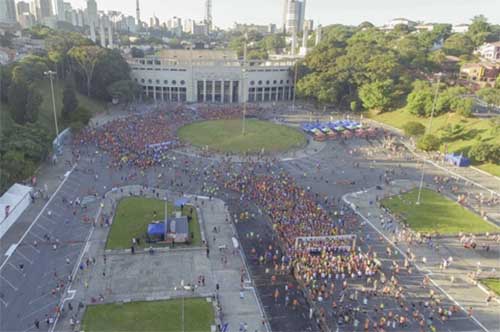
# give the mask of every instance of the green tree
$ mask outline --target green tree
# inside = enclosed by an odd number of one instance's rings
[[[470,158],[478,162],[484,162],[489,161],[489,160],[492,156],[493,149],[493,145],[483,142],[479,141],[471,147],[468,153],[469,158]]]
[[[468,35],[463,34],[459,33],[455,33],[450,36],[445,42],[443,46],[443,50],[444,50],[446,54],[455,56],[468,55],[472,54],[474,47],[474,43]]]
[[[468,29],[467,34],[471,39],[476,47],[480,45],[489,40],[492,34],[492,30],[490,25],[487,21],[486,17],[483,15],[478,15],[473,18],[471,23]]]
[[[76,126],[74,125],[78,124],[78,126],[84,126],[88,125],[89,122],[92,117],[91,111],[86,108],[81,106],[79,106],[74,113],[70,116],[71,127]]]
[[[8,90],[10,85],[12,81],[12,66],[4,65],[0,65],[0,102],[7,103],[8,101]]]
[[[359,107],[357,101],[351,101],[350,106],[351,111],[354,112],[358,111],[359,109]]]
[[[21,81],[16,80],[11,83],[8,90],[8,99],[12,117],[15,122],[19,124],[24,124],[26,121],[25,113],[26,115],[26,102],[28,97],[29,91],[29,87],[27,82],[20,80]]]
[[[44,78],[44,72],[48,70],[47,59],[39,56],[33,55],[29,55],[24,58],[15,64],[12,70],[12,79],[18,81],[33,82]]]
[[[84,76],[87,95],[90,97],[91,93],[91,88],[92,80],[94,75],[94,71],[98,61],[103,54],[104,50],[99,47],[95,46],[80,46],[78,47],[73,47],[68,53],[72,60],[75,62],[80,73]]]
[[[423,136],[417,141],[417,148],[418,148],[424,151],[434,151],[438,149],[440,145],[440,141],[439,138],[432,134],[427,134]]]
[[[141,86],[137,83],[131,80],[121,80],[113,83],[107,88],[108,93],[114,98],[118,98],[120,102],[124,102],[125,103],[130,102],[136,99],[140,94],[142,90]]]
[[[393,86],[394,82],[391,80],[387,80],[383,81],[377,81],[363,85],[359,90],[359,98],[363,103],[363,107],[367,109],[376,109],[382,111],[387,110],[391,105],[393,101]]]
[[[102,100],[110,100],[111,98],[108,92],[107,88],[115,82],[130,79],[130,67],[118,50],[111,50],[107,49],[102,52],[100,57],[97,62],[95,69],[95,74],[92,81],[91,95]]]
[[[405,135],[410,136],[422,136],[425,132],[426,129],[424,125],[419,122],[413,121],[408,121],[403,127],[403,128]]]
[[[68,81],[65,85],[63,92],[63,104],[61,112],[61,116],[64,123],[68,123],[70,121],[72,114],[76,111],[78,106],[78,102],[75,90],[73,85],[71,81]]]
[[[409,111],[411,113],[418,116],[428,116],[431,114],[433,105],[433,93],[431,88],[427,82],[421,81],[416,81],[413,88],[412,92],[408,95],[407,99],[407,103],[406,107]]]
[[[500,88],[492,88],[486,87],[481,89],[476,92],[477,96],[479,97],[490,106],[493,107],[493,106],[500,107]]]
[[[33,123],[37,121],[38,117],[39,111],[40,106],[43,100],[43,98],[39,91],[32,85],[30,85],[28,91],[27,99],[25,106],[25,122],[29,122]]]

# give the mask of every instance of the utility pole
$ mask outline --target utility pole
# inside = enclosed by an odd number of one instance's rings
[[[244,136],[246,132],[246,120],[247,102],[247,98],[245,98],[245,89],[246,71],[247,51],[247,40],[248,36],[245,32],[244,47],[243,61],[242,78],[242,88],[243,108],[242,131],[242,135]]]
[[[293,92],[292,110],[292,112],[293,114],[295,110],[296,92],[296,88],[298,72],[298,62],[299,61],[295,60],[294,81]]]
[[[442,75],[443,74],[440,73],[436,74],[437,78],[437,82],[435,92],[434,99],[432,107],[431,116],[429,121],[429,125],[427,129],[427,133],[429,134],[431,133],[433,117],[434,115],[436,105],[439,92],[439,88],[440,80]],[[421,194],[423,186],[424,179],[425,173],[425,161],[424,159],[422,166],[422,171],[419,186],[419,188],[416,205],[420,205],[421,201]]]
[[[58,126],[56,109],[55,100],[54,89],[53,82],[53,78],[57,73],[49,70],[49,71],[44,72],[44,75],[49,77],[51,87],[51,91],[53,110],[54,119],[56,134],[56,139],[59,135],[59,131]]]

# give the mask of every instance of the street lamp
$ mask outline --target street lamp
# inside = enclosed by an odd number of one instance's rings
[[[185,289],[184,280],[181,280],[180,286],[175,286],[175,283],[174,286],[174,290],[176,291],[180,290],[182,295],[182,315],[181,313],[182,321],[182,332],[185,332],[185,297],[184,293]]]
[[[294,87],[293,94],[292,109],[292,113],[296,112],[295,111],[296,92],[297,88],[296,86],[297,82],[298,68],[298,63],[297,59],[295,59],[295,63],[294,78]]]
[[[247,56],[247,42],[248,36],[249,35],[245,34],[244,47],[243,61],[242,76],[242,89],[243,105],[243,109],[242,130],[242,134],[244,137],[246,130],[246,120],[247,102],[247,98],[245,98],[245,83],[244,85],[247,76],[246,72],[247,72],[246,66]]]
[[[44,75],[49,77],[51,88],[52,103],[53,107],[53,112],[55,125],[56,135],[56,140],[59,135],[59,131],[58,126],[56,109],[54,92],[53,79],[53,78],[57,73],[53,71],[49,70],[49,71],[44,72]]]
[[[429,125],[427,129],[427,133],[431,133],[433,117],[434,115],[436,105],[439,92],[439,86],[442,74],[443,73],[438,73],[436,74],[437,78],[437,82],[435,92],[434,99],[432,107],[431,116],[429,121]],[[419,188],[416,205],[420,205],[421,201],[421,193],[422,191],[425,172],[425,160],[423,160],[421,177],[419,185]]]

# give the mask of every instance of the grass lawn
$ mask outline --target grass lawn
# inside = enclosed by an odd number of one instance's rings
[[[208,147],[209,149],[221,152],[240,153],[250,152],[251,153],[257,153],[264,149],[264,153],[285,151],[292,148],[297,148],[306,145],[306,138],[299,130],[282,125],[278,125],[270,122],[251,119],[246,119],[246,134],[242,136],[242,120],[223,120],[207,121],[190,124],[183,127],[179,130],[178,134],[182,141],[188,142],[195,146],[202,148]]]
[[[133,302],[121,304],[105,304],[91,305],[87,306],[82,322],[82,331],[89,332],[102,332],[107,331],[111,332],[118,331],[122,332],[163,331],[173,331],[177,332],[182,330],[182,299],[174,299],[176,300],[143,302]],[[210,327],[214,322],[214,317],[212,304],[207,302],[205,298],[189,298],[184,300],[184,327],[186,332],[195,332],[210,331]]]
[[[426,233],[437,232],[441,234],[456,234],[460,232],[475,233],[498,232],[500,229],[488,223],[472,212],[457,203],[438,193],[427,189],[422,189],[422,196],[420,206],[415,204],[418,194],[418,189],[414,189],[404,194],[390,197],[383,200],[382,205],[391,210],[394,215],[398,216],[414,230]]]
[[[155,220],[160,220],[164,219],[164,201],[162,200],[138,197],[127,197],[120,200],[116,209],[114,220],[109,233],[106,245],[106,249],[121,249],[130,248],[132,238],[141,238],[140,248],[150,244],[146,244],[145,240],[148,224]],[[193,206],[192,220],[189,223],[189,232],[195,234],[190,245],[198,247],[201,243],[201,233],[196,210]],[[189,216],[190,214],[191,206],[185,206],[182,215]],[[168,208],[169,214],[174,212],[174,207],[172,203],[168,201]],[[156,211],[156,217],[154,217],[154,211]]]
[[[500,297],[500,278],[488,278],[486,279],[482,279],[481,282],[482,283],[485,285],[497,295],[499,295]]]
[[[51,131],[55,131],[54,126],[53,110],[50,83],[47,79],[36,83],[36,85],[43,97],[43,100],[40,109],[38,122],[42,125],[48,127]],[[88,97],[77,92],[76,92],[79,105],[88,109],[93,114],[104,112],[106,108],[105,103]],[[59,118],[62,107],[62,98],[64,86],[64,83],[59,81],[54,81],[54,93],[56,104],[56,110]],[[61,125],[59,123],[59,130],[62,131]]]
[[[467,153],[471,146],[475,144],[475,138],[481,136],[485,142],[493,144],[500,144],[500,135],[494,135],[488,130],[493,127],[489,120],[477,118],[466,118],[453,113],[449,113],[434,117],[432,125],[431,132],[439,136],[440,130],[449,124],[453,125],[460,124],[465,127],[464,135],[456,140],[446,142],[447,147],[449,152],[462,152]],[[415,121],[423,124],[427,128],[429,124],[429,119],[418,117],[408,112],[405,108],[393,111],[379,114],[373,112],[369,112],[368,117],[380,122],[387,124],[400,129],[409,121]],[[500,173],[500,165],[484,164],[486,165],[476,165],[485,171],[498,176]],[[444,152],[444,143],[440,149]]]
[[[500,177],[500,165],[498,165],[490,163],[486,163],[478,166],[476,167],[482,170],[498,177]]]

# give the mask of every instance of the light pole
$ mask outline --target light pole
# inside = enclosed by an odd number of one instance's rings
[[[295,111],[296,92],[297,77],[298,73],[298,62],[299,61],[295,60],[294,81],[293,100],[292,103],[292,113],[296,112]]]
[[[49,77],[51,88],[52,102],[53,108],[53,112],[55,125],[56,135],[56,140],[59,135],[59,131],[58,126],[56,109],[54,91],[53,82],[53,78],[56,74],[56,72],[52,71],[49,70],[49,71],[44,72],[44,75]]]
[[[185,292],[184,285],[184,280],[181,280],[181,282],[180,287],[174,285],[174,290],[179,290],[181,291],[182,299],[182,307],[181,311],[182,325],[182,332],[185,332],[185,299],[184,290]]]
[[[242,89],[243,105],[243,109],[242,130],[242,134],[244,137],[246,130],[246,120],[247,102],[247,98],[245,98],[245,90],[246,70],[247,50],[247,40],[248,36],[249,35],[245,34],[244,45],[243,61],[242,76]]]
[[[435,92],[434,99],[432,107],[431,116],[429,121],[429,125],[427,129],[427,133],[431,133],[433,117],[434,115],[436,105],[439,92],[439,86],[442,73],[438,73],[436,74],[437,78],[437,82]],[[425,160],[423,160],[421,177],[420,179],[418,195],[416,204],[420,206],[421,200],[421,195],[425,173]]]

